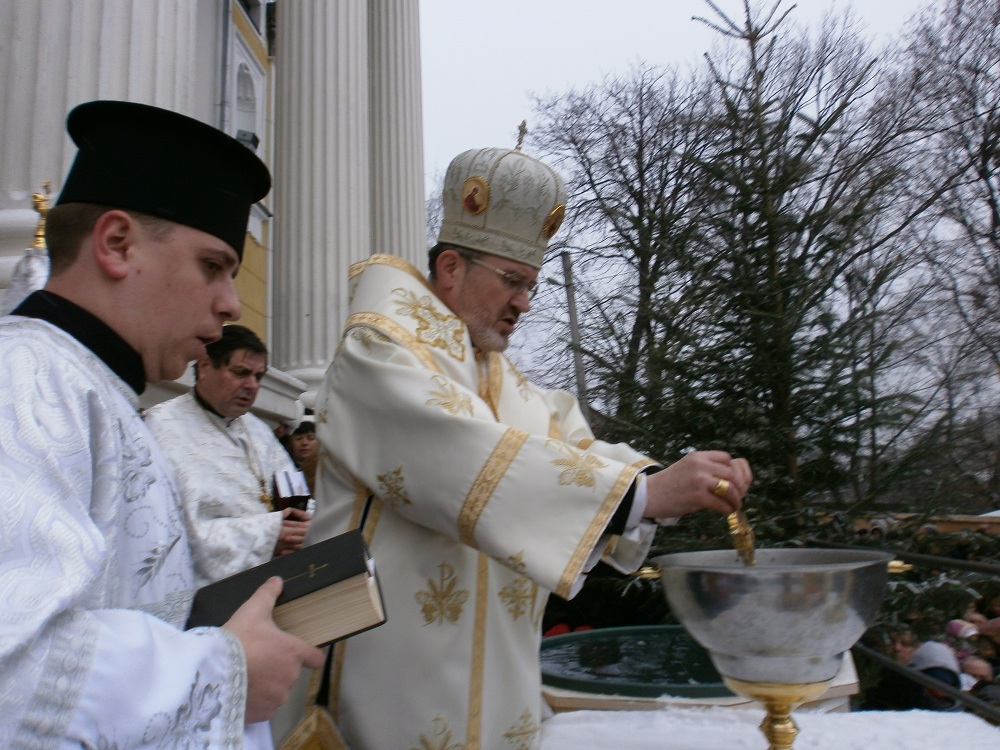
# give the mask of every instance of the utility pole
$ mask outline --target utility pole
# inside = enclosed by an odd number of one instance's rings
[[[588,424],[592,424],[583,364],[575,299],[575,289],[569,252],[564,250],[560,253],[563,267],[564,285],[566,292],[570,327],[571,347],[573,353],[575,374],[577,385],[577,393],[580,406],[583,415]]]

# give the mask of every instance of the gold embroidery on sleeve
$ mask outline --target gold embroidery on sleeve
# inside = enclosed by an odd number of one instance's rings
[[[562,486],[573,484],[589,487],[595,486],[595,472],[608,467],[598,457],[592,454],[579,451],[564,443],[550,441],[549,446],[554,447],[566,454],[565,458],[552,459],[552,463],[557,466],[565,467],[559,476],[558,483]]]
[[[504,564],[513,571],[519,574],[516,579],[500,590],[498,596],[511,616],[515,621],[529,612],[534,613],[537,596],[537,586],[526,577],[526,567],[523,561],[523,551],[516,555],[508,557]]]
[[[355,328],[349,333],[353,338],[361,343],[366,350],[370,351],[375,343],[384,343],[390,341],[389,337],[379,331],[369,328]]]
[[[557,420],[557,415],[553,414],[550,417],[550,421],[547,436],[551,439],[559,441],[563,441],[563,434]]]
[[[411,750],[465,750],[465,746],[459,742],[452,743],[452,732],[446,719],[439,715],[432,720],[432,737],[421,734],[419,747],[411,748]]]
[[[393,289],[393,296],[398,296],[396,314],[409,317],[417,321],[416,336],[418,341],[443,350],[459,361],[464,361],[465,357],[464,332],[465,326],[461,319],[454,315],[441,313],[433,306],[430,294],[419,297],[412,291],[401,288]]]
[[[624,467],[603,500],[600,510],[577,546],[558,583],[555,593],[563,598],[567,597],[584,564],[606,527],[614,511],[645,461],[641,461]]]
[[[411,504],[404,486],[403,469],[400,467],[392,471],[379,475],[378,476],[382,498],[393,508],[398,508],[402,506]]]
[[[452,415],[464,414],[469,416],[473,414],[472,398],[466,393],[461,392],[458,387],[440,375],[434,375],[431,379],[438,386],[439,390],[433,390],[428,394],[432,397],[426,401],[427,406],[439,406]]]
[[[415,595],[416,600],[420,604],[425,624],[436,622],[441,623],[445,621],[452,623],[457,623],[461,616],[464,605],[468,599],[470,593],[465,589],[458,589],[458,580],[452,567],[446,563],[441,563],[439,567],[440,571],[439,580],[427,579],[429,591],[418,591]]]
[[[527,433],[510,427],[504,434],[483,466],[473,483],[459,513],[458,520],[458,529],[461,541],[470,546],[475,546],[475,527],[486,505],[499,483],[510,467],[514,459],[529,437]]]
[[[345,330],[369,327],[390,338],[405,348],[418,358],[425,367],[436,372],[441,372],[441,368],[424,344],[417,340],[415,336],[398,323],[385,316],[379,314],[366,312],[353,314],[345,325]],[[338,362],[334,358],[334,366]]]
[[[518,722],[509,729],[504,735],[511,747],[515,750],[529,750],[533,745],[534,739],[540,730],[540,726],[531,711],[526,708],[519,718]]]
[[[527,377],[517,369],[511,360],[507,359],[506,361],[510,375],[512,376],[516,383],[517,390],[524,401],[528,401],[532,395],[533,389],[532,385]]]

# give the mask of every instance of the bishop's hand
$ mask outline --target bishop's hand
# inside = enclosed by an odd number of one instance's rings
[[[727,515],[740,509],[744,497],[752,481],[752,473],[748,462],[741,458],[733,458],[725,451],[695,451],[687,454],[673,464],[658,472],[648,475],[646,479],[647,497],[646,516],[652,518],[675,518],[695,510],[708,509]]]

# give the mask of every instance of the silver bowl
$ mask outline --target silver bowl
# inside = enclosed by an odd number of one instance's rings
[[[755,566],[745,566],[734,550],[677,553],[655,558],[670,608],[693,638],[707,649],[719,673],[746,682],[781,684],[831,681],[840,667],[842,656],[874,621],[884,595],[890,554],[876,551],[809,549],[757,549]]]

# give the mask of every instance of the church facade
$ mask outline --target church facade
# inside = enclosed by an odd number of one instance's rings
[[[75,150],[64,129],[66,113],[77,103],[94,99],[127,99],[175,110],[218,127],[250,147],[268,164],[275,182],[270,194],[253,208],[238,285],[245,323],[265,339],[271,352],[271,368],[254,410],[270,422],[293,421],[309,406],[336,345],[346,315],[348,266],[375,252],[391,252],[422,266],[426,254],[422,141],[418,0],[119,0],[0,0],[6,31],[0,41],[0,58],[5,84],[0,91],[0,271],[0,290],[10,286],[15,267],[32,245],[38,221],[37,200],[47,182],[56,200]],[[192,384],[189,374],[177,382],[155,385],[143,397],[146,406],[179,393]]]

